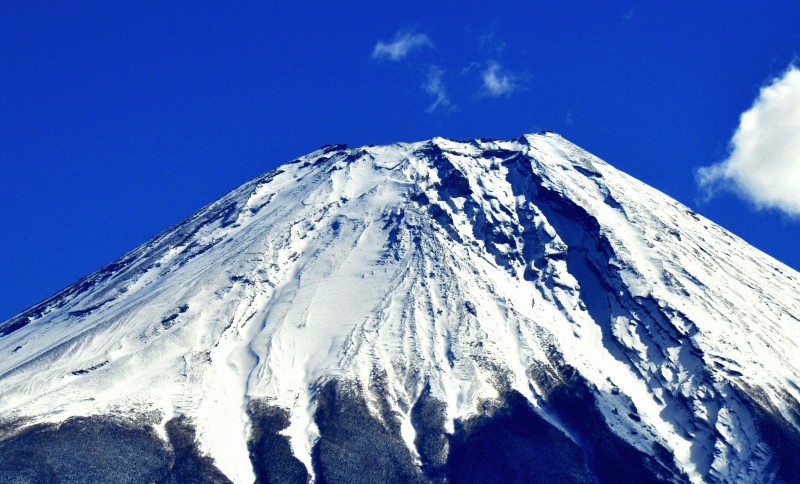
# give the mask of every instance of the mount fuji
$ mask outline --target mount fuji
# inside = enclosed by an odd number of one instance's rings
[[[679,203],[550,132],[506,140],[434,140],[367,147],[326,146],[248,182],[109,265],[0,325],[0,482],[800,482],[800,275]]]

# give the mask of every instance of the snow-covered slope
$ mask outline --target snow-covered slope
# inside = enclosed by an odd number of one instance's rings
[[[512,140],[430,141],[358,148],[327,146],[251,181],[103,269],[0,326],[0,416],[13,423],[10,437],[37,423],[58,423],[77,416],[148,416],[158,434],[166,439],[165,423],[180,415],[194,423],[199,450],[234,482],[254,481],[253,440],[253,401],[284,411],[287,426],[276,430],[311,477],[320,477],[325,431],[319,399],[329,382],[338,382],[340,394],[350,387],[367,404],[368,413],[396,435],[423,476],[431,477],[434,466],[418,435],[424,430],[414,416],[422,397],[438,403],[446,436],[460,432],[461,424],[497,411],[511,394],[523,396],[536,414],[586,453],[592,478],[604,478],[592,465],[592,440],[598,431],[582,424],[568,405],[578,401],[614,439],[644,458],[654,476],[670,480],[768,481],[793,474],[782,455],[800,440],[800,275],[675,201],[549,132]],[[445,455],[458,442],[442,443]]]

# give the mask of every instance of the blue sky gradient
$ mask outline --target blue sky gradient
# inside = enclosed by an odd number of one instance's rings
[[[338,4],[257,2],[234,5],[206,2],[10,2],[0,4],[0,320],[6,319],[109,262],[252,177],[327,143],[372,144],[432,138],[516,137],[529,131],[553,130],[623,170],[697,210],[793,268],[800,269],[800,223],[776,212],[759,211],[729,192],[705,201],[694,179],[697,168],[724,160],[740,114],[751,106],[761,86],[782,73],[800,54],[800,2],[604,2],[492,2],[480,7],[461,2],[350,2]],[[428,39],[397,59],[372,53],[378,41],[390,43],[400,31]],[[504,88],[493,92],[483,82],[491,69]],[[439,92],[446,98],[433,108]]]

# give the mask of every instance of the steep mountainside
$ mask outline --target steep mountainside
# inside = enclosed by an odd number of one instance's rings
[[[329,145],[249,182],[96,273],[0,325],[0,480],[53,479],[182,482],[191,479],[276,482],[573,481],[800,481],[800,275],[672,199],[630,177],[551,132],[511,140],[431,141],[356,148]]]

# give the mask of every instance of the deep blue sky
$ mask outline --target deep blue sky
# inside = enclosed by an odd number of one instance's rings
[[[552,129],[627,172],[688,205],[796,269],[800,268],[800,224],[775,213],[758,212],[731,194],[702,203],[694,178],[696,168],[723,160],[740,113],[749,107],[763,84],[783,71],[800,53],[800,2],[581,2],[488,2],[481,8],[462,1],[379,2],[260,2],[247,5],[201,2],[39,2],[11,0],[0,4],[0,318],[8,318],[114,259],[252,177],[327,143],[367,144],[431,138],[516,137],[525,132]],[[425,34],[434,45],[418,48],[399,62],[370,57],[377,40],[390,41],[399,30]],[[495,98],[483,92],[481,74],[492,61],[515,79],[518,90]],[[422,88],[434,65],[438,68],[451,105],[426,113],[433,100]]]

